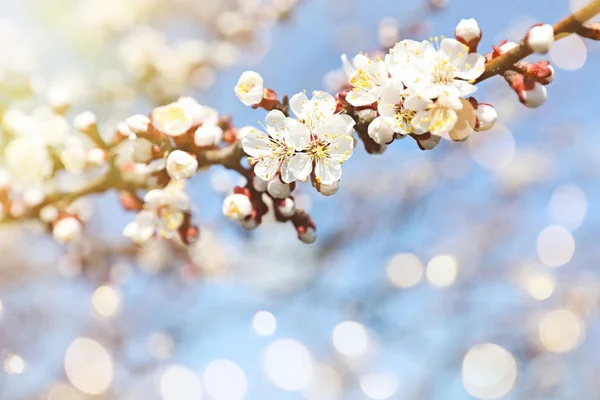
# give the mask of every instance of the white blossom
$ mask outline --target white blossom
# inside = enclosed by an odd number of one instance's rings
[[[311,227],[307,227],[305,231],[301,233],[299,233],[299,239],[304,243],[309,244],[313,243],[316,239],[316,230]]]
[[[407,40],[400,42],[391,50],[388,60],[390,67],[390,74],[394,77],[400,79],[407,87],[414,87],[418,94],[425,98],[434,99],[441,96],[455,96],[460,97],[467,96],[475,92],[477,88],[469,82],[479,77],[484,71],[485,57],[476,53],[469,53],[469,48],[455,39],[445,38],[440,39],[434,38],[435,45],[428,41],[418,42]],[[439,42],[439,48],[435,48]]]
[[[97,166],[103,165],[106,161],[106,151],[102,149],[98,148],[93,148],[89,150],[87,157],[87,161],[90,165]]]
[[[249,106],[259,104],[262,100],[264,93],[264,83],[261,75],[253,71],[245,71],[240,77],[234,89],[235,93],[238,98],[244,105]]]
[[[174,237],[184,220],[185,214],[190,208],[190,202],[181,185],[177,184],[169,184],[166,188],[150,190],[144,197],[145,209],[138,213],[134,222],[129,223],[124,230],[124,235],[137,243],[142,243],[150,239],[156,232],[162,237],[167,239]]]
[[[305,150],[309,140],[309,134],[305,126],[297,120],[287,117],[280,111],[274,110],[268,113],[266,117],[266,133],[259,130],[250,131],[242,140],[243,149],[250,157],[250,161],[254,166],[255,175],[267,182],[280,172],[284,182],[289,183],[297,180],[302,166],[298,164],[298,152]]]
[[[403,135],[414,133],[414,128],[412,124],[412,120],[418,111],[421,111],[426,104],[420,101],[416,93],[412,88],[404,89],[404,85],[397,79],[391,79],[381,92],[381,98],[378,107],[378,111],[382,119],[393,132]],[[384,125],[378,125],[371,129],[379,128],[379,131],[384,131],[380,135],[383,141],[378,141],[375,137],[371,136],[377,143],[382,144],[388,143],[392,140],[385,140],[389,133]]]
[[[152,113],[152,121],[155,128],[160,132],[168,136],[176,137],[185,134],[193,125],[194,120],[192,112],[189,107],[182,106],[180,103],[176,102],[165,106],[155,108]]]
[[[356,107],[368,105],[374,103],[378,100],[381,89],[388,80],[388,71],[385,63],[381,59],[372,60],[365,55],[359,54],[354,57],[351,64],[348,60],[345,54],[342,57],[344,69],[349,78],[349,82],[353,89],[347,94],[346,99],[350,104]]]
[[[309,101],[304,93],[298,93],[290,98],[290,107],[306,128],[302,143],[308,142],[304,147],[306,151],[296,153],[290,163],[290,168],[297,179],[304,180],[309,176],[315,163],[315,175],[318,182],[328,184],[341,179],[342,169],[341,165],[352,156],[354,145],[354,140],[351,133],[355,123],[352,118],[344,114],[334,114],[336,101],[331,95],[321,92],[315,92]]]
[[[59,215],[59,211],[56,207],[52,205],[50,205],[43,207],[40,211],[39,216],[41,221],[47,223],[52,223],[57,219]]]
[[[329,196],[333,195],[338,192],[340,183],[341,182],[337,181],[330,184],[321,184],[319,187],[319,191],[321,194],[325,196]]]
[[[456,111],[461,110],[464,106],[458,97],[448,96],[441,96],[434,102],[428,99],[421,99],[423,104],[427,104],[424,110],[417,112],[412,122],[416,133],[420,134],[428,132],[435,136],[441,136],[450,132],[454,127],[458,119]]]
[[[71,217],[67,217],[61,219],[57,221],[53,228],[52,232],[54,237],[58,242],[63,243],[70,243],[78,241],[81,239],[83,232],[83,228],[81,222],[77,218]]]
[[[173,150],[168,156],[166,162],[166,169],[168,174],[172,179],[179,180],[188,179],[194,175],[198,167],[198,162],[196,158],[187,152],[180,150]]]
[[[552,25],[546,24],[533,26],[528,32],[526,36],[526,43],[534,52],[539,53],[547,53],[550,49],[554,41],[554,29]]]
[[[252,211],[252,204],[247,196],[242,194],[231,194],[224,199],[222,207],[222,211],[225,216],[229,219],[233,221],[241,221],[250,216]]]

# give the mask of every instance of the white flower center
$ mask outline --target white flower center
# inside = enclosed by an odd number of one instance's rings
[[[455,68],[449,58],[439,58],[434,66],[432,74],[434,83],[446,84],[450,83],[454,80],[455,76]]]

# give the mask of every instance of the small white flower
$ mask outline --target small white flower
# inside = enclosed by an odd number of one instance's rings
[[[455,35],[458,40],[467,45],[472,42],[476,40],[478,41],[482,36],[482,32],[477,22],[473,17],[469,19],[462,19],[457,25],[455,29]]]
[[[447,38],[442,39],[438,49],[436,49],[439,38],[434,38],[435,45],[428,41],[424,41],[419,44],[413,41],[403,41],[397,44],[389,53],[393,55],[388,62],[393,62],[390,68],[390,73],[402,81],[408,87],[414,87],[418,94],[426,98],[434,99],[441,96],[467,96],[475,92],[477,88],[469,82],[479,77],[484,71],[485,57],[476,53],[469,53],[469,48],[455,39]]]
[[[268,182],[267,188],[267,192],[272,196],[279,199],[287,198],[291,193],[291,189],[289,184],[281,182],[280,177],[276,177]]]
[[[318,182],[328,184],[340,180],[342,172],[341,165],[352,156],[354,145],[354,140],[351,133],[355,123],[352,118],[344,114],[334,114],[336,101],[331,95],[321,92],[315,92],[311,100],[308,100],[304,93],[298,93],[290,98],[290,107],[306,128],[302,138],[302,144],[306,143],[308,137],[310,141],[301,148],[306,150],[302,152],[298,147],[289,164],[290,169],[297,179],[304,180],[309,176],[315,163],[315,174]]]
[[[255,175],[265,181],[270,181],[279,171],[284,182],[289,183],[297,180],[297,151],[303,151],[308,144],[310,137],[306,127],[298,121],[288,117],[278,110],[273,110],[266,115],[266,127],[267,133],[255,129],[250,131],[242,140],[243,149],[250,157],[250,161],[254,166]]]
[[[82,225],[79,220],[73,217],[67,217],[61,219],[54,225],[53,230],[53,235],[55,239],[59,242],[64,244],[78,241],[82,238],[83,229]]]
[[[169,184],[166,188],[150,190],[144,197],[145,209],[137,214],[135,221],[127,225],[124,230],[124,235],[137,243],[142,243],[148,240],[156,233],[165,238],[171,238],[175,236],[185,218],[185,212],[189,211],[190,207],[189,198],[182,189],[182,185],[176,184]]]
[[[153,153],[153,144],[148,140],[144,138],[137,138],[130,141],[129,146],[129,155],[131,160],[136,163],[146,163],[152,159]]]
[[[126,119],[126,123],[130,131],[136,134],[147,133],[150,122],[150,119],[146,116],[141,114],[136,114]]]
[[[175,150],[169,154],[166,161],[166,169],[168,174],[172,179],[179,180],[188,179],[194,175],[198,167],[198,162],[196,158],[187,152],[180,150]]]
[[[547,99],[547,90],[545,86],[537,82],[534,82],[532,88],[528,90],[523,90],[519,95],[521,101],[526,107],[531,108],[536,108],[544,104]]]
[[[351,65],[345,53],[342,57],[344,69],[349,78],[349,82],[353,89],[347,94],[346,99],[350,104],[356,107],[368,105],[376,102],[379,98],[381,88],[387,82],[389,74],[385,63],[381,60],[372,60],[365,55],[361,54],[356,55],[353,60]]]
[[[240,194],[233,194],[226,197],[223,202],[222,209],[223,214],[229,219],[236,222],[241,221],[250,216],[252,212],[252,204],[247,196]]]
[[[456,111],[461,110],[464,106],[458,97],[448,96],[443,96],[438,98],[436,102],[432,102],[428,99],[421,100],[426,106],[425,110],[417,112],[412,122],[416,133],[420,134],[428,132],[435,136],[441,136],[450,132],[454,127],[458,119]]]
[[[550,49],[554,41],[554,29],[552,25],[546,24],[532,26],[528,32],[526,36],[526,42],[529,47],[536,53],[547,53]]]
[[[422,110],[420,107],[426,106],[423,102],[419,101],[417,94],[411,89],[404,89],[404,85],[397,79],[391,79],[381,92],[381,99],[378,105],[378,111],[381,117],[394,132],[403,135],[414,133],[414,128],[411,122],[417,112]],[[392,140],[384,141],[378,141],[372,136],[371,136],[377,143],[382,144],[388,143]],[[384,129],[382,139],[386,139],[388,132]],[[380,125],[378,127],[380,131],[385,127]]]
[[[253,71],[245,71],[240,77],[234,89],[235,93],[238,98],[244,105],[249,106],[259,104],[262,100],[264,93],[264,83],[261,75]]]
[[[379,144],[387,144],[393,141],[395,136],[395,132],[389,125],[383,117],[377,117],[369,124],[368,129],[368,133],[369,137]]]
[[[245,127],[238,128],[236,131],[236,136],[237,140],[241,140],[252,131],[254,130],[254,127],[250,126],[243,126]]]
[[[498,115],[496,111],[492,105],[484,103],[479,103],[475,112],[477,120],[476,129],[478,131],[487,131],[493,127],[498,117]]]
[[[222,128],[217,125],[211,125],[203,124],[199,127],[198,127],[194,134],[194,142],[197,146],[201,147],[212,146],[219,144],[223,136],[223,132]]]
[[[88,131],[97,124],[97,118],[95,114],[89,111],[84,112],[79,114],[74,118],[73,122],[74,128],[81,132],[86,132]]]
[[[155,128],[160,132],[168,136],[176,137],[184,134],[193,126],[194,120],[193,115],[189,108],[181,105],[182,104],[176,102],[165,106],[159,107],[153,110],[152,115],[152,121]]]

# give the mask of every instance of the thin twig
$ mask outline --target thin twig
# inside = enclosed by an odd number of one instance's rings
[[[487,63],[484,73],[476,80],[476,84],[493,76],[502,74],[507,70],[512,68],[514,64],[520,61],[533,53],[529,46],[526,44],[523,38],[518,46],[512,50],[494,59]],[[566,18],[560,21],[554,25],[555,40],[561,39],[569,35],[577,32],[583,25],[586,22],[598,14],[600,14],[600,0],[593,0],[583,8]]]

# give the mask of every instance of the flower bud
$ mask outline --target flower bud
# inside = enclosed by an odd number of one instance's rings
[[[531,108],[536,108],[542,105],[547,99],[547,90],[545,86],[537,82],[533,82],[533,83],[530,89],[526,89],[520,92],[519,95],[520,100],[526,107]]]
[[[194,137],[194,141],[195,145],[200,147],[215,146],[220,142],[223,137],[223,130],[217,125],[200,125],[195,132]]]
[[[339,189],[340,181],[336,181],[331,184],[321,184],[318,186],[318,190],[322,195],[326,196],[330,196],[336,194]]]
[[[477,120],[475,130],[480,132],[489,130],[493,127],[497,119],[498,115],[495,109],[492,105],[485,103],[479,103],[476,108],[475,113]]]
[[[546,67],[549,72],[550,72],[546,77],[538,79],[540,80],[538,81],[544,85],[550,84],[554,79],[555,72],[554,68],[550,65],[548,64]]]
[[[518,46],[518,44],[514,42],[507,41],[499,47],[499,50],[500,54],[504,54],[507,53],[512,50]]]
[[[462,19],[458,24],[455,29],[455,35],[457,40],[462,43],[469,47],[470,52],[475,52],[480,41],[482,36],[482,32],[476,20],[472,18],[468,19]]]
[[[86,132],[93,128],[97,123],[97,118],[95,114],[91,112],[87,111],[76,115],[73,122],[75,129],[81,132]]]
[[[391,143],[394,139],[395,133],[388,124],[384,121],[382,117],[377,117],[369,124],[368,129],[368,133],[369,137],[375,141],[376,143],[381,145]]]
[[[245,71],[240,77],[234,89],[235,94],[242,103],[247,106],[251,106],[259,104],[263,98],[264,90],[264,81],[260,74],[253,71]]]
[[[267,192],[274,198],[283,199],[287,197],[291,194],[291,189],[289,184],[284,183],[280,181],[279,177],[277,177],[268,182],[267,188]]]
[[[242,194],[233,194],[226,197],[223,202],[222,209],[223,214],[230,220],[238,222],[243,220],[247,218],[251,215],[252,211],[252,204],[249,198]]]
[[[423,150],[431,150],[435,148],[439,143],[442,137],[430,134],[429,133],[429,137],[418,138],[417,141],[420,149]]]
[[[267,191],[268,183],[268,182],[256,176],[255,175],[252,179],[252,184],[255,190],[262,193]]]
[[[152,159],[153,153],[153,146],[151,142],[146,139],[142,138],[136,138],[130,142],[130,156],[132,161],[136,163],[146,163]]]
[[[547,53],[550,49],[554,41],[554,29],[552,25],[546,24],[540,24],[532,26],[528,32],[525,38],[527,44],[534,52],[539,53]]]
[[[305,227],[299,227],[298,230],[298,237],[303,243],[310,244],[315,242],[316,238],[316,231],[315,229],[311,227],[306,227],[305,229],[301,229]]]
[[[293,216],[295,214],[296,210],[295,203],[293,199],[289,197],[284,199],[280,202],[277,202],[276,205],[280,214],[285,218],[289,218]]]
[[[130,131],[136,134],[147,133],[150,122],[150,119],[146,116],[141,114],[137,114],[126,119],[126,123]]]
[[[173,179],[177,180],[188,179],[194,175],[198,167],[198,162],[196,158],[187,152],[180,150],[175,150],[169,154],[166,163],[166,169],[169,176]]]
[[[102,149],[98,148],[93,148],[88,151],[87,160],[88,163],[93,166],[98,166],[103,165],[106,161],[106,151]]]
[[[52,223],[57,219],[59,215],[59,211],[55,206],[50,205],[43,207],[40,211],[39,216],[41,221],[47,223]]]
[[[53,235],[55,239],[59,242],[64,244],[78,241],[82,238],[83,229],[82,225],[78,219],[73,217],[65,217],[56,222],[53,228]]]
[[[248,230],[252,230],[258,227],[259,225],[258,221],[257,221],[253,218],[248,218],[241,221],[241,223],[242,227]]]

